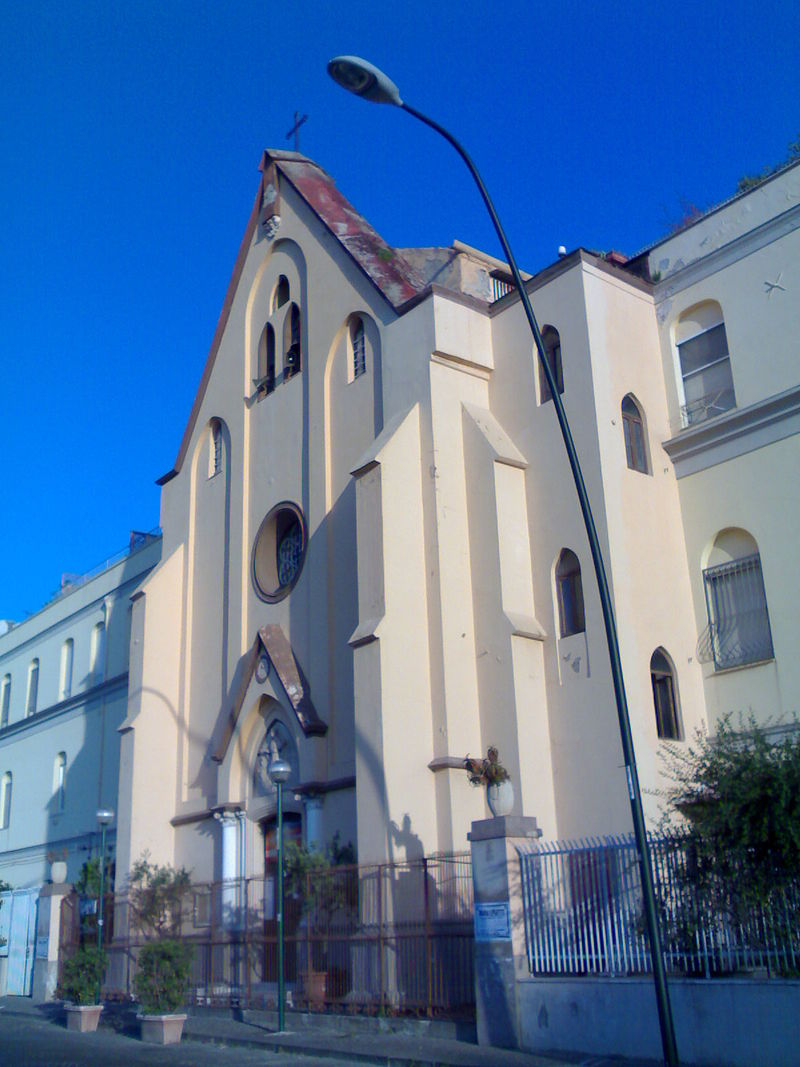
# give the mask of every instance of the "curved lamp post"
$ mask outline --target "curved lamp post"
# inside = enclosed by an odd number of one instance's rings
[[[459,142],[442,126],[402,101],[397,86],[380,70],[365,60],[352,56],[341,56],[330,60],[327,69],[332,79],[344,89],[371,102],[389,104],[400,108],[434,130],[450,143],[464,161],[477,185],[505,254],[534,339],[541,367],[550,390],[578,496],[596,574],[609,653],[634,831],[639,858],[646,921],[649,935],[664,1058],[669,1067],[677,1067],[679,1061],[667,986],[652,876],[652,871],[623,677],[615,619],[601,550],[582,472],[564,408],[552,370],[546,357],[542,336],[517,264],[491,199],[473,162]]]
[[[101,847],[99,881],[99,895],[97,929],[97,948],[102,951],[103,943],[104,910],[106,842],[106,828],[114,820],[114,813],[112,809],[101,808],[96,811],[96,819],[101,828]],[[102,979],[98,979],[97,1002],[100,1003]]]
[[[284,961],[284,926],[283,903],[284,866],[283,847],[283,787],[291,775],[291,765],[278,757],[268,765],[268,775],[277,788],[277,837],[278,859],[277,900],[278,944],[278,1004],[279,1032],[285,1031],[285,984]]]

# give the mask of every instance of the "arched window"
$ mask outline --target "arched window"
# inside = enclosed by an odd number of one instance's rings
[[[274,391],[275,385],[275,334],[273,326],[267,322],[264,328],[259,344],[258,361],[258,377],[257,386],[260,392],[268,394]]]
[[[284,323],[284,378],[288,380],[300,372],[302,365],[301,330],[301,321],[300,310],[297,304],[292,303]]]
[[[12,792],[12,776],[11,772],[6,772],[3,776],[0,786],[0,829],[9,829],[10,823]]]
[[[65,809],[65,782],[67,761],[65,752],[61,751],[56,757],[54,762],[53,779],[54,810],[61,812]]]
[[[4,728],[8,725],[10,709],[11,685],[11,674],[6,674],[3,679],[2,684],[2,690],[0,694],[0,728]]]
[[[683,734],[680,719],[675,672],[671,661],[663,648],[658,648],[651,657],[650,670],[658,738],[668,740],[683,740]]]
[[[349,330],[352,361],[352,375],[353,381],[366,372],[366,344],[364,323],[360,316],[354,316],[350,322]]]
[[[31,716],[35,714],[37,709],[38,693],[39,663],[38,658],[35,658],[29,666],[27,687],[26,704],[26,715]]]
[[[716,416],[736,406],[736,402],[725,326],[720,305],[712,300],[684,312],[677,325],[675,337],[679,358],[684,398],[682,413],[684,426],[689,426]]]
[[[211,437],[209,446],[208,479],[212,478],[221,472],[222,468],[222,438],[221,425],[218,419],[213,419],[209,428]]]
[[[570,549],[564,549],[560,554],[555,572],[561,637],[566,637],[575,634],[585,632],[584,606],[580,564],[576,555]]]
[[[563,395],[564,389],[562,367],[560,334],[553,326],[546,325],[542,332],[546,358],[555,380],[558,393]],[[539,363],[540,403],[544,403],[552,399],[552,394],[540,362]]]
[[[627,464],[629,469],[645,473],[649,472],[643,417],[640,409],[636,401],[631,394],[627,394],[622,400],[621,409]]]
[[[106,635],[104,622],[99,622],[94,627],[92,632],[90,654],[90,673],[93,683],[97,684],[104,679],[105,671],[105,639]]]
[[[285,275],[281,275],[274,290],[271,309],[272,314],[289,301],[290,295],[290,289],[288,280]]]
[[[762,662],[774,658],[771,632],[758,546],[750,534],[740,529],[730,528],[717,534],[709,559],[709,565],[703,573],[710,639],[715,669],[720,670]]]
[[[74,643],[72,638],[66,640],[62,646],[61,655],[59,692],[59,700],[65,700],[71,696],[73,664],[73,659]]]

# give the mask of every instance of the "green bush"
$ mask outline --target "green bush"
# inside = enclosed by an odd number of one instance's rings
[[[136,998],[144,1014],[169,1014],[178,1011],[186,1002],[187,987],[193,955],[192,946],[175,940],[165,940],[144,945],[139,954],[134,984]]]
[[[107,964],[107,957],[105,952],[95,946],[84,946],[64,964],[60,990],[62,998],[76,1005],[89,1005],[98,1003],[98,988],[102,980]]]

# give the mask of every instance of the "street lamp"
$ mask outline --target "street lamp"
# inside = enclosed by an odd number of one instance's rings
[[[105,877],[105,847],[107,826],[114,820],[114,813],[112,809],[102,808],[96,811],[96,818],[101,828],[101,847],[99,881],[99,895],[97,929],[97,944],[98,950],[102,950],[103,942],[104,909]],[[97,1001],[100,1002],[102,978],[98,978]]]
[[[284,926],[283,903],[284,864],[283,849],[283,787],[291,775],[291,766],[284,760],[276,758],[268,765],[268,775],[277,788],[277,838],[278,860],[277,901],[278,946],[278,1004],[279,1032],[285,1031],[285,984],[284,961]]]
[[[460,155],[477,185],[505,254],[534,339],[542,371],[549,387],[579,500],[597,580],[608,647],[634,831],[639,860],[646,920],[650,942],[662,1044],[665,1060],[669,1067],[677,1067],[679,1061],[667,985],[652,876],[652,869],[621,664],[616,624],[601,550],[580,464],[553,371],[546,357],[542,336],[517,264],[488,192],[472,160],[457,140],[439,124],[402,101],[397,87],[382,71],[359,57],[341,56],[330,60],[327,69],[332,79],[345,90],[372,102],[390,104],[405,111],[444,137]]]

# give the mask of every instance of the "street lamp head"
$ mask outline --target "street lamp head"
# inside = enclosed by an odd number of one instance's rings
[[[275,759],[268,765],[268,774],[273,783],[280,784],[287,782],[291,774],[291,767],[289,763],[280,759]]]
[[[355,56],[340,56],[332,59],[327,66],[328,73],[339,86],[348,91],[372,102],[402,106],[402,101],[397,86],[379,69],[367,61]]]
[[[98,823],[102,826],[106,826],[112,822],[114,818],[114,811],[110,809],[102,808],[97,810],[96,815]]]

